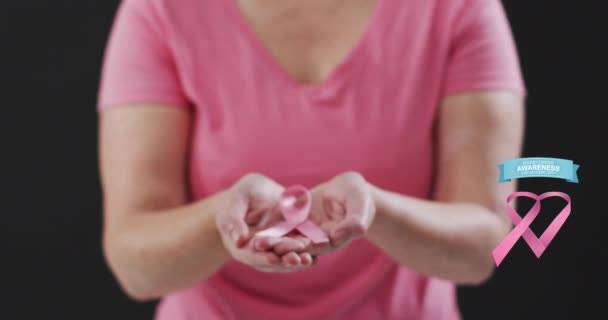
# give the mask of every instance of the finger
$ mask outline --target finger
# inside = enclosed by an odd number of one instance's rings
[[[267,210],[261,209],[256,209],[247,213],[245,217],[245,222],[250,226],[254,226],[258,225],[261,220],[266,212],[265,211]]]
[[[295,252],[291,252],[281,257],[282,263],[284,265],[291,267],[299,267],[301,264],[301,260],[300,256],[296,253]]]
[[[262,237],[256,236],[251,240],[252,242],[253,248],[258,251],[266,251],[271,249],[282,241],[282,238],[274,237]]]
[[[308,250],[307,249],[312,247],[314,244],[311,239],[307,237],[296,233],[295,235],[290,235],[289,238],[293,239],[300,242],[304,246],[304,250]]]
[[[311,242],[308,238],[300,237],[295,238],[289,237],[282,237],[280,242],[274,246],[273,250],[277,254],[281,256],[289,253],[290,252],[300,252],[305,251]]]
[[[333,241],[326,243],[315,244],[311,244],[306,250],[306,252],[310,252],[309,253],[314,256],[323,255],[331,252],[335,250],[335,248],[333,244]]]
[[[282,263],[282,258],[275,254],[271,252],[254,252],[249,248],[247,249],[238,249],[243,252],[240,252],[238,260],[243,263],[250,265],[256,268],[267,267],[280,266]]]
[[[298,254],[300,255],[301,264],[304,266],[308,267],[313,265],[314,260],[311,254],[307,252],[306,252]]]
[[[241,197],[235,197],[228,200],[225,206],[217,217],[217,225],[221,233],[228,236],[231,241],[238,247],[242,247],[248,240],[249,234],[249,228],[245,222],[245,215],[247,212],[247,201]]]
[[[331,243],[335,246],[340,246],[353,239],[363,236],[365,232],[365,227],[363,223],[359,217],[353,216],[347,216],[344,220],[340,221],[332,231],[330,234]]]
[[[337,201],[336,201],[332,198],[324,198],[323,201],[323,205],[326,216],[330,218],[330,220],[337,220],[341,219],[345,216],[346,212],[346,210],[344,206]]]
[[[284,220],[284,219],[276,204],[272,208],[265,210],[264,213],[258,222],[256,226],[256,227],[260,229],[264,229],[274,225]]]
[[[373,202],[370,196],[365,191],[361,190],[355,192],[348,197],[347,197],[345,202],[346,216],[342,221],[338,222],[332,232],[334,240],[338,242],[342,241],[343,242],[356,237],[363,235],[371,222],[371,213],[373,206]]]

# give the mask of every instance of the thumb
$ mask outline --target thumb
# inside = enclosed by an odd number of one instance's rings
[[[370,215],[374,204],[368,196],[356,194],[358,195],[347,197],[345,202],[346,212],[345,218],[338,223],[332,231],[330,236],[335,242],[342,243],[347,241],[364,235],[370,223],[369,215]]]
[[[248,241],[249,235],[249,228],[245,220],[245,219],[248,208],[247,200],[242,197],[236,196],[228,200],[223,210],[219,213],[217,221],[218,223],[218,227],[223,235],[228,237],[237,247],[241,247]]]

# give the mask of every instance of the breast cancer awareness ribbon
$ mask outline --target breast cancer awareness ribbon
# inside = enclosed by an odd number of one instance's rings
[[[520,237],[523,237],[538,259],[543,254],[546,249],[563,225],[569,216],[571,211],[571,199],[567,194],[560,192],[549,192],[538,195],[528,192],[516,192],[507,197],[507,213],[515,227],[495,249],[493,255],[496,264],[498,267]],[[567,204],[560,212],[543,233],[539,239],[529,227],[539,213],[541,208],[541,201],[552,197],[558,197],[566,200]],[[531,209],[527,212],[523,219],[511,206],[511,201],[519,197],[526,197],[536,200]]]
[[[299,185],[288,187],[282,194],[278,203],[278,207],[285,220],[277,225],[261,231],[257,233],[258,236],[277,237],[283,236],[294,230],[298,231],[311,240],[315,244],[323,243],[329,241],[327,235],[316,225],[308,219],[311,209],[312,197],[310,191],[306,188]]]

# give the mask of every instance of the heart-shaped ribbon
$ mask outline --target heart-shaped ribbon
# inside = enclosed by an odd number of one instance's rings
[[[311,208],[312,198],[310,191],[306,188],[299,185],[288,187],[282,194],[278,203],[278,207],[285,220],[274,226],[258,232],[257,236],[278,237],[283,236],[294,230],[298,231],[316,244],[328,242],[329,240],[326,234],[315,224],[308,220]]]
[[[507,213],[515,227],[497,247],[493,250],[493,256],[496,264],[498,267],[520,237],[523,237],[538,259],[542,255],[550,243],[561,228],[569,216],[571,211],[571,199],[567,194],[560,192],[549,192],[538,195],[528,192],[516,192],[507,197]],[[541,210],[541,200],[557,196],[567,201],[566,205],[543,233],[539,239],[529,227]],[[537,200],[532,207],[523,218],[510,206],[511,201],[519,197],[525,197]]]

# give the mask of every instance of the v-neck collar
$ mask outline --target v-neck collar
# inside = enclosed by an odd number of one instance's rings
[[[236,0],[223,0],[226,5],[228,13],[243,37],[249,42],[258,58],[265,64],[267,68],[285,84],[294,90],[302,92],[308,95],[312,98],[322,98],[326,96],[332,96],[333,91],[340,87],[348,77],[354,70],[361,57],[364,50],[368,43],[370,38],[379,27],[383,9],[387,0],[378,0],[369,18],[365,28],[356,43],[350,50],[342,61],[336,65],[324,79],[318,83],[312,84],[306,84],[297,80],[283,68],[270,51],[262,42],[242,13]]]

